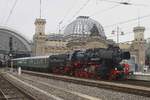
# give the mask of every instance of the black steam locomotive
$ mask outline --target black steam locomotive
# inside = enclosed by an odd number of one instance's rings
[[[14,59],[12,60],[13,62],[14,67],[22,67],[22,69],[32,70],[34,71],[47,72],[56,74],[67,75],[72,76],[85,78],[100,79],[125,79],[128,74],[128,72],[125,72],[126,67],[119,64],[123,59],[130,59],[130,53],[128,52],[124,52],[118,47],[111,46],[107,48],[97,48],[82,50],[77,50],[69,53],[61,54],[46,56],[29,57]]]

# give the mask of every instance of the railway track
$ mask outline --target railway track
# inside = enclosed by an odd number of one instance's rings
[[[97,100],[95,99],[102,100],[148,100],[150,99],[149,97],[139,96],[141,95],[136,95],[125,93],[100,88],[89,86],[77,84],[72,83],[68,82],[61,81],[48,78],[40,77],[27,74],[23,74],[19,75],[15,72],[14,73],[10,73],[6,74],[10,77],[12,77],[13,81],[16,78],[35,87],[36,87],[43,91],[47,92],[47,93],[52,95],[58,98],[60,98],[64,100]],[[48,99],[38,99],[41,100],[50,100]]]
[[[129,93],[138,95],[150,97],[150,87],[148,87],[142,86],[142,83],[137,84],[139,83],[135,83],[135,85],[133,80],[131,83],[131,80],[124,82],[126,81],[122,82],[124,81],[118,82],[102,81],[97,81],[93,80],[83,79],[71,77],[65,76],[55,75],[42,73],[29,71],[22,71],[23,73],[32,75],[36,76],[49,78],[52,79],[59,80],[67,82],[71,82],[77,84],[85,85],[90,86],[101,88],[109,89],[121,92]],[[137,82],[136,80],[135,82]],[[138,84],[138,86],[136,85]]]
[[[42,90],[60,99],[56,99],[58,100],[102,100],[102,99],[95,97],[85,94],[73,91],[74,90],[71,90],[59,87],[48,83],[44,81],[45,82],[37,80],[36,80],[32,78],[26,77],[21,77],[19,78],[18,76],[18,80],[19,79],[27,83],[31,84],[36,87],[38,87]],[[16,77],[15,74],[14,77]]]
[[[120,81],[112,81],[116,83],[126,84],[135,85],[139,86],[150,87],[150,81],[140,80],[128,79],[130,80]]]
[[[2,73],[0,73],[0,100],[36,100],[36,99],[25,91],[21,89],[21,88],[16,86],[7,79],[3,77]]]

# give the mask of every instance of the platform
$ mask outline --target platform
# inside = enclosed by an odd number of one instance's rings
[[[150,81],[150,72],[148,73],[138,72],[134,72],[134,74],[130,76],[130,79],[134,79],[141,80]]]

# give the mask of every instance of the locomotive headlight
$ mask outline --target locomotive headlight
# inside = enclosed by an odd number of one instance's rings
[[[114,69],[117,70],[117,68]]]

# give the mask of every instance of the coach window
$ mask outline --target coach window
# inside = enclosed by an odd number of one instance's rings
[[[40,64],[43,64],[43,59],[40,59]]]
[[[40,64],[44,63],[43,62],[43,59],[40,59]]]
[[[34,64],[37,64],[36,59],[34,59]]]
[[[35,60],[33,58],[33,64],[35,64]]]
[[[34,58],[34,64],[36,64],[36,60]]]
[[[47,63],[46,59],[47,61],[47,59],[45,58],[44,60],[46,61],[44,61],[46,65]]]
[[[24,60],[24,64],[26,64],[27,60]]]
[[[37,59],[37,63],[40,64],[41,64],[41,59]]]
[[[44,59],[41,59],[41,64],[43,64],[45,62]]]
[[[31,60],[32,62],[31,63],[33,64],[33,59]]]
[[[45,57],[45,64],[47,64],[47,59]]]
[[[38,64],[36,58],[35,60],[35,64]]]
[[[42,59],[40,59],[39,64],[42,64]]]
[[[37,63],[40,64],[41,63],[41,59],[37,59]]]
[[[37,59],[38,64],[41,64],[41,59]]]
[[[45,59],[42,59],[42,64],[45,64]]]

